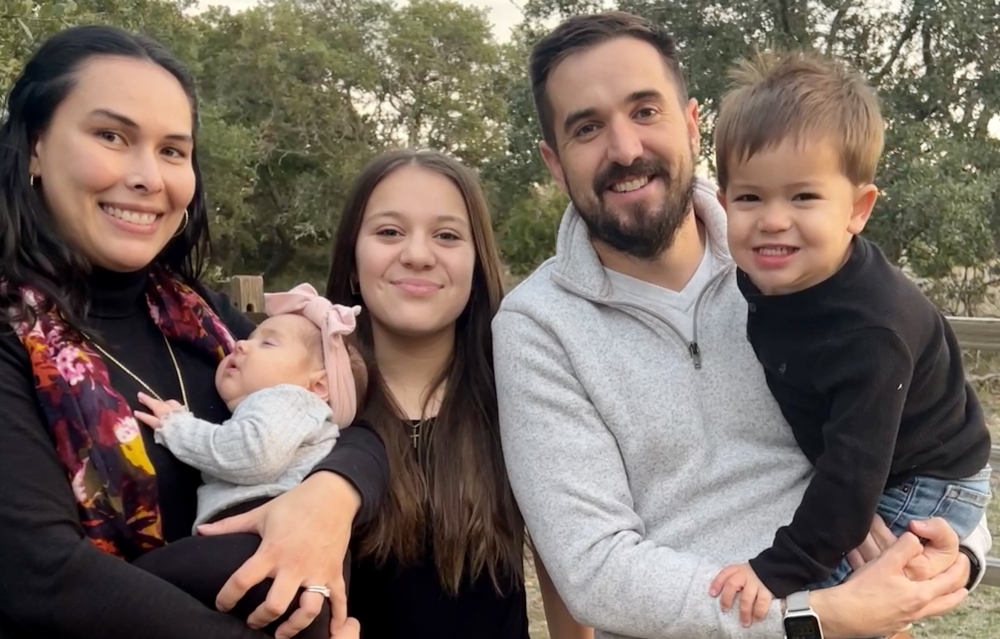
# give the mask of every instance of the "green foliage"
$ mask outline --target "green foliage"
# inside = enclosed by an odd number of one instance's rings
[[[176,52],[197,74],[202,105],[199,152],[208,187],[215,247],[214,274],[263,273],[271,287],[326,279],[331,235],[352,180],[376,152],[402,145],[438,148],[452,153],[479,171],[490,199],[502,252],[513,274],[522,276],[555,250],[555,233],[567,200],[552,184],[538,152],[539,134],[526,68],[530,47],[557,18],[612,7],[643,14],[675,35],[683,57],[690,92],[701,104],[704,159],[711,167],[714,115],[727,84],[727,70],[738,58],[764,47],[812,47],[844,58],[865,74],[880,92],[888,125],[886,152],[877,178],[882,194],[867,232],[895,261],[923,279],[942,306],[974,314],[1000,275],[995,252],[1000,244],[1000,143],[991,132],[1000,109],[1000,49],[995,43],[1000,5],[979,0],[902,0],[890,3],[869,0],[527,0],[524,20],[507,43],[496,42],[484,13],[454,0],[267,0],[240,14],[218,7],[197,13],[194,0],[7,0],[0,11],[0,88],[5,91],[39,41],[70,24],[105,23],[149,33]]]
[[[501,255],[513,275],[519,277],[527,275],[538,265],[553,254],[560,220],[568,204],[568,198],[552,185],[546,188],[537,189],[534,197],[522,199],[506,218],[500,230]]]

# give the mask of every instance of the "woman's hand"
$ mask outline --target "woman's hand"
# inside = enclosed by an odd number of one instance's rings
[[[928,542],[923,546],[917,535],[908,532],[882,551],[881,555],[855,572],[847,582],[835,587],[810,593],[810,602],[820,618],[825,636],[835,639],[891,635],[914,621],[947,613],[959,605],[967,594],[966,587],[970,566],[966,556],[958,552],[959,540],[952,528],[942,519],[938,518],[914,524],[913,529]],[[916,562],[936,572],[920,582],[909,578],[907,574]]]
[[[274,580],[265,602],[250,615],[246,623],[253,628],[262,628],[282,615],[289,607],[299,588],[310,586],[325,586],[331,590],[330,602],[332,611],[331,634],[336,639],[352,637],[353,624],[347,625],[347,600],[343,569],[354,518],[361,505],[361,497],[350,483],[335,473],[319,472],[306,479],[302,484],[252,511],[199,527],[198,532],[205,535],[240,533],[257,533],[262,539],[259,550],[233,574],[219,593],[216,603],[218,609],[225,612],[235,606],[251,587],[270,577]],[[319,612],[316,594],[305,592],[300,599],[300,606],[276,631],[276,639],[287,639],[307,627]]]

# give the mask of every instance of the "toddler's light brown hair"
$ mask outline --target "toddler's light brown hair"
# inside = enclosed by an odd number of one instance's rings
[[[782,54],[761,53],[740,63],[729,75],[733,83],[721,102],[715,133],[717,176],[719,187],[725,190],[730,178],[732,164],[746,161],[758,152],[778,146],[788,139],[799,145],[807,140],[824,140],[836,146],[840,156],[843,174],[855,185],[872,183],[884,143],[884,124],[877,95],[861,75],[853,71],[844,63],[813,52],[794,51]]]

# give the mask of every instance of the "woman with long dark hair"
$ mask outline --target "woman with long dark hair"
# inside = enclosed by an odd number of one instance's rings
[[[197,105],[192,77],[170,53],[152,40],[109,27],[80,27],[60,32],[41,46],[12,86],[0,135],[0,517],[0,637],[213,639],[265,637],[258,629],[296,608],[276,633],[286,637],[310,624],[330,592],[337,629],[345,623],[343,562],[354,520],[364,523],[378,509],[386,487],[386,454],[377,436],[361,423],[344,431],[333,451],[302,484],[234,521],[223,521],[205,532],[260,534],[259,549],[220,589],[216,602],[202,602],[129,562],[192,532],[200,474],[177,460],[134,420],[140,391],[157,398],[179,398],[200,418],[222,422],[229,415],[212,382],[220,359],[253,330],[252,323],[198,281],[210,248],[205,196],[197,158]],[[252,585],[274,579],[258,608],[244,620],[212,609],[232,609]]]
[[[385,441],[390,466],[390,491],[379,514],[355,536],[349,600],[350,614],[360,620],[364,639],[524,639],[529,635],[523,572],[524,526],[508,482],[499,437],[493,370],[491,322],[503,295],[501,264],[494,241],[486,200],[474,173],[450,157],[433,151],[400,150],[376,157],[358,178],[346,202],[336,236],[327,296],[332,302],[363,306],[356,335],[370,368],[368,403],[363,416]],[[546,605],[570,618],[561,603],[549,601]]]

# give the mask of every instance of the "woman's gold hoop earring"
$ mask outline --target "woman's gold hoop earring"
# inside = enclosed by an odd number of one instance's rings
[[[184,218],[182,224],[173,237],[177,237],[183,233],[186,228],[188,224],[189,218],[189,213],[187,209],[185,209],[184,214]]]
[[[29,174],[29,183],[31,187],[35,187],[35,175],[30,173]]]

